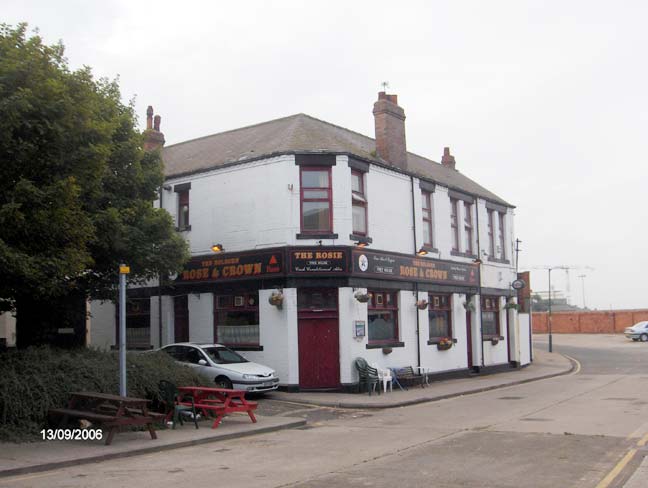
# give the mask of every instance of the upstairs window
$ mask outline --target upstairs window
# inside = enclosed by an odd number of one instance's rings
[[[353,170],[352,173],[352,214],[353,234],[365,236],[367,235],[367,200],[365,190],[364,175],[362,172]]]
[[[332,200],[331,177],[330,168],[306,167],[301,167],[300,173],[301,211],[301,229],[302,233],[328,233],[332,232]]]
[[[473,232],[472,209],[472,204],[468,202],[464,202],[464,225],[465,245],[464,252],[471,254],[473,253]]]
[[[488,255],[492,258],[496,257],[495,252],[495,246],[494,223],[494,217],[495,211],[490,209],[487,211],[488,219]]]
[[[458,220],[458,200],[451,197],[450,201],[451,207],[451,226],[452,246],[452,250],[458,253],[459,249],[459,243]]]
[[[178,212],[177,216],[178,230],[187,230],[190,228],[189,211],[189,190],[178,191]]]
[[[425,246],[433,247],[433,231],[432,208],[432,204],[431,193],[426,191],[422,191],[422,208],[423,230],[423,242]]]
[[[502,260],[506,259],[505,244],[505,214],[500,212],[498,214],[499,222],[498,239],[500,250],[500,257]]]

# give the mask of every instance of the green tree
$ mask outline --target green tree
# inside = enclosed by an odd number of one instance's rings
[[[162,162],[158,151],[144,152],[142,133],[137,130],[133,104],[123,105],[117,80],[95,79],[89,67],[72,71],[68,66],[62,43],[47,47],[38,35],[26,36],[26,23],[14,28],[4,24],[0,26],[0,271],[0,307],[11,310],[20,299],[52,301],[73,292],[87,297],[114,298],[118,264],[123,261],[131,266],[131,281],[142,281],[178,271],[188,257],[186,242],[174,232],[171,216],[166,212],[152,206],[163,180]]]

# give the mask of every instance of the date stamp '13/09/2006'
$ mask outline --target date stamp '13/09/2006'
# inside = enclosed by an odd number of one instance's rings
[[[84,441],[93,440],[101,440],[103,437],[103,431],[100,429],[42,429],[40,432],[44,441],[65,440],[80,440]]]

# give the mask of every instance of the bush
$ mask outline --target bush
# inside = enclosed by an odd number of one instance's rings
[[[119,376],[118,353],[84,348],[71,350],[63,350],[42,346],[0,353],[0,440],[19,441],[33,440],[46,425],[48,409],[66,407],[70,392],[83,391],[117,394],[119,390]],[[156,351],[139,353],[131,352],[127,353],[127,384],[129,396],[152,399],[157,399],[158,382],[163,379],[182,386],[207,385],[206,381],[189,368],[176,363],[166,353]]]

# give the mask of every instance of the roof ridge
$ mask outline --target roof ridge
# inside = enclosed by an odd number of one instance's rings
[[[302,113],[298,113],[292,115],[281,117],[263,122],[249,125],[221,132],[211,134],[180,142],[166,146],[164,146],[165,149],[210,138],[216,136],[236,132],[269,124],[293,118],[297,118],[299,116],[308,116]]]

